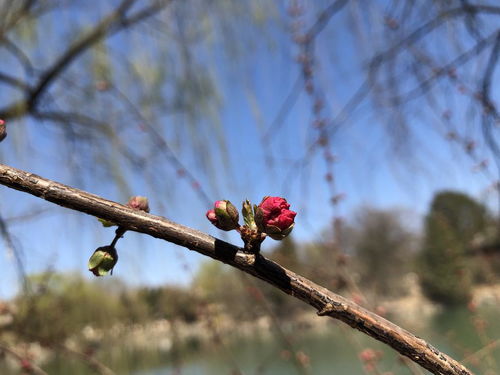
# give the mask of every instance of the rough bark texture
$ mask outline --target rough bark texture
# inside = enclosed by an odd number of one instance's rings
[[[473,375],[470,371],[453,359],[433,347],[425,341],[383,318],[330,291],[262,256],[245,253],[240,248],[193,229],[174,223],[165,218],[138,211],[89,193],[7,166],[0,164],[0,184],[31,194],[64,207],[111,221],[130,230],[139,232],[177,244],[228,264],[261,279],[312,306],[318,310],[318,315],[326,315],[342,321],[376,339],[387,344],[401,354],[409,358],[434,374],[459,375]]]

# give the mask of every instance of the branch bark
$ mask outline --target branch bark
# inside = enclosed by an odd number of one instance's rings
[[[180,225],[162,217],[135,210],[92,194],[58,183],[24,171],[0,164],[0,184],[28,193],[64,207],[111,221],[130,230],[142,233],[171,242],[230,265],[263,280],[290,295],[301,300],[317,309],[319,315],[325,315],[342,321],[352,327],[388,345],[401,354],[409,358],[434,374],[447,375],[473,375],[470,371],[450,357],[436,349],[424,340],[345,298],[330,291],[260,255],[256,256],[242,252],[241,248],[218,239],[196,230]]]

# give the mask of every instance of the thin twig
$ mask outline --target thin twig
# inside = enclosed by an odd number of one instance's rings
[[[16,359],[17,361],[22,362],[26,359],[25,358],[7,346],[6,344],[0,343],[0,351],[9,355]],[[37,375],[49,375],[45,371],[36,365],[31,362],[29,362],[29,373]]]
[[[70,348],[65,345],[59,345],[58,349],[66,353],[76,357],[93,369],[100,375],[115,375],[115,373],[109,368],[99,361],[92,355],[87,354]]]

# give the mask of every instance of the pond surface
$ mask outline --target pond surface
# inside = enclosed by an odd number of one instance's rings
[[[332,322],[324,332],[313,332],[309,330],[297,330],[287,333],[288,343],[272,334],[227,338],[205,345],[194,342],[184,344],[181,348],[175,344],[170,352],[152,351],[131,351],[117,343],[108,349],[99,353],[99,358],[119,375],[205,374],[209,375],[262,374],[326,374],[355,375],[364,373],[363,364],[359,359],[359,353],[366,348],[382,351],[381,358],[377,365],[378,374],[428,374],[412,364],[406,364],[389,348],[339,322]],[[461,360],[480,350],[476,360],[465,364],[477,374],[500,374],[500,321],[498,311],[490,309],[474,315],[465,310],[450,311],[436,317],[424,331],[415,332],[420,336],[426,339],[439,349]],[[65,357],[54,360],[43,367],[49,375],[89,375],[97,372],[77,360]],[[299,353],[298,357],[306,367],[301,370],[297,362],[291,359],[291,348]],[[1,374],[10,374],[2,369]],[[498,345],[490,344],[497,341]]]

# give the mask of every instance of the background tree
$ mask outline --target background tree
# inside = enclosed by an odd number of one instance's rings
[[[355,261],[359,269],[360,282],[364,291],[369,291],[379,296],[389,296],[403,293],[401,279],[411,268],[412,248],[415,236],[405,227],[401,212],[384,210],[367,207],[363,207],[357,212],[354,239],[354,251]]]
[[[485,230],[487,226],[487,213],[485,207],[466,195],[458,192],[440,192],[434,198],[425,222],[425,230],[423,246],[419,258],[419,272],[424,293],[433,300],[448,305],[463,303],[468,301],[470,297],[474,266],[471,264],[472,260],[466,256],[467,249],[470,247],[475,236]]]

